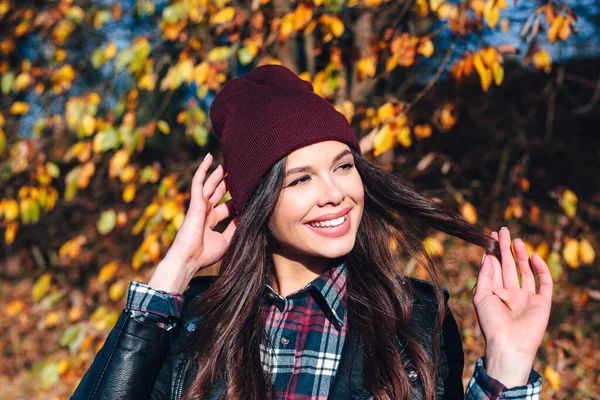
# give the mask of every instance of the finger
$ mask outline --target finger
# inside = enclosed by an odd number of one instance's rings
[[[222,235],[226,241],[226,242],[229,247],[229,243],[230,244],[235,231],[237,229],[238,223],[238,217],[235,217],[235,218],[231,220],[227,227],[223,232]]]
[[[552,276],[546,263],[536,252],[532,256],[532,263],[538,275],[539,280],[540,284],[539,294],[551,300],[552,296],[553,288],[553,283]]]
[[[233,206],[232,204],[232,200],[228,200],[227,202],[221,204],[214,208],[210,210],[207,216],[207,224],[212,230],[220,222],[227,218],[231,215]]]
[[[203,185],[204,179],[208,170],[212,163],[212,155],[208,153],[197,169],[192,180],[191,191],[191,195],[190,206],[194,208],[198,208],[203,209],[206,207],[206,200],[202,197],[203,189]]]
[[[502,260],[502,265],[501,263],[504,288],[509,289],[514,288],[518,289],[520,287],[518,279],[517,270],[511,249],[511,241],[509,229],[503,226],[498,233],[499,237],[500,249]]]
[[[523,241],[518,237],[514,242],[514,247],[518,265],[521,277],[521,287],[526,290],[530,292],[535,294],[536,292],[535,278],[532,270],[530,266],[530,261],[528,252],[526,247]]]
[[[484,255],[477,279],[475,293],[474,292],[473,303],[478,304],[480,300],[489,295],[493,293],[493,285],[494,275],[492,261],[489,255],[484,254]]]
[[[219,164],[206,180],[203,186],[203,197],[208,200],[214,193],[217,187],[221,182],[224,175],[224,172],[222,164]]]
[[[218,185],[209,199],[209,208],[212,209],[223,197],[227,190],[226,183],[223,179]]]
[[[491,259],[494,276],[494,281],[493,286],[494,290],[498,290],[504,288],[503,281],[501,264],[497,257],[490,254],[488,255]],[[494,240],[498,241],[498,233],[494,230],[491,235]]]

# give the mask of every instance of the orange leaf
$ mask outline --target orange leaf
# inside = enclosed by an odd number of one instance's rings
[[[562,27],[565,21],[565,18],[563,14],[559,14],[559,15],[555,17],[551,24],[549,29],[548,30],[548,38],[551,43],[553,43],[556,41],[558,34]]]
[[[468,202],[464,202],[461,206],[460,208],[460,212],[463,218],[468,222],[472,224],[475,224],[478,218],[477,210],[475,208],[472,203]]]

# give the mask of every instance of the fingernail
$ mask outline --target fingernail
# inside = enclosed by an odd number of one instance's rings
[[[206,158],[210,155],[210,152],[208,152],[205,156],[203,160],[203,161],[207,159]]]
[[[503,229],[509,229],[505,226],[501,227],[501,231]]]
[[[481,263],[480,266],[483,265],[484,261],[486,257],[486,253],[484,253],[482,257]]]
[[[533,252],[532,255],[532,260],[534,256],[540,257],[538,253],[537,252]]]
[[[519,238],[516,238],[514,241],[516,242],[517,241],[523,241]]]

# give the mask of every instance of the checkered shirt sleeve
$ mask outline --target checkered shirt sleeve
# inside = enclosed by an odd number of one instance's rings
[[[146,282],[142,282],[132,281],[129,286],[126,306],[125,310],[131,318],[146,323],[152,323],[168,331],[175,327],[181,316],[181,312],[184,301],[184,297],[181,293],[170,292],[154,289],[148,286]]]
[[[467,400],[488,400],[511,399],[536,400],[540,400],[540,396],[542,383],[542,378],[533,368],[530,373],[527,385],[524,385],[511,388],[507,388],[499,381],[487,375],[484,365],[482,356],[476,362],[474,373],[467,387],[465,398]]]

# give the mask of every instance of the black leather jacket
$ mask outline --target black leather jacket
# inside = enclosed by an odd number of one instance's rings
[[[71,399],[81,400],[88,399],[102,400],[127,399],[134,400],[159,399],[179,400],[183,390],[192,379],[189,361],[185,354],[174,351],[177,339],[188,333],[186,327],[189,320],[189,308],[184,308],[181,321],[170,332],[149,323],[144,323],[132,319],[124,310],[89,369],[83,377]],[[464,355],[458,327],[447,305],[449,294],[445,288],[446,316],[444,320],[436,391],[439,399],[464,399],[462,376],[464,364]],[[364,400],[373,398],[365,388],[362,380],[363,354],[359,339],[349,329],[344,345],[341,358],[328,398],[336,400]],[[427,332],[432,332],[436,314],[436,304],[432,285],[428,282],[409,277],[415,296],[412,320]],[[184,295],[187,306],[195,296],[200,296],[213,281],[215,277],[194,277]],[[409,361],[404,362],[412,383],[411,400],[424,399],[424,391],[413,364]],[[217,380],[206,400],[219,400],[225,391],[224,380]],[[431,336],[419,339],[431,357],[432,351]]]

